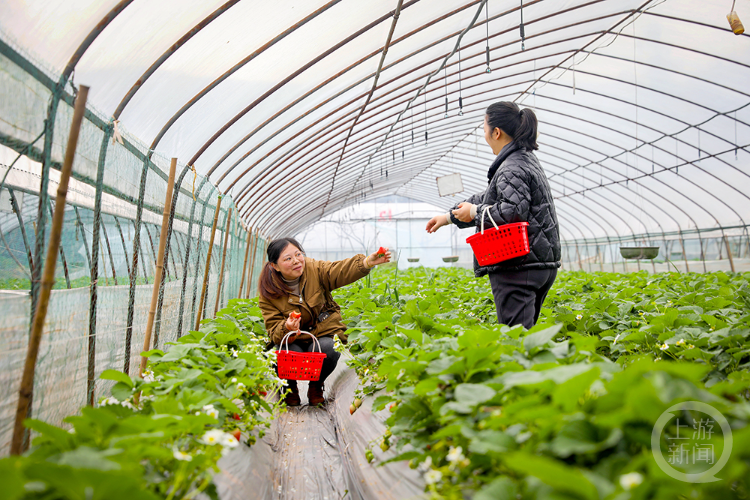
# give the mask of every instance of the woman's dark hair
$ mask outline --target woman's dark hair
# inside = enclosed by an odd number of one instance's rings
[[[539,150],[536,140],[538,131],[538,122],[534,112],[528,108],[521,109],[518,105],[512,102],[502,101],[490,105],[486,111],[486,119],[491,131],[498,128],[513,138],[514,142],[523,148],[530,150]]]
[[[275,270],[272,264],[277,264],[281,254],[288,245],[292,245],[304,253],[302,246],[293,238],[281,238],[272,241],[268,246],[267,251],[267,261],[261,272],[258,288],[261,296],[271,299],[276,299],[285,296],[292,292],[289,286],[283,281],[281,273]]]

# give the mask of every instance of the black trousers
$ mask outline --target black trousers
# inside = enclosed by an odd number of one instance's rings
[[[535,325],[539,317],[542,305],[557,275],[557,269],[533,269],[531,270],[489,273],[489,278],[494,299],[499,323],[511,326],[520,324],[528,329]]]
[[[323,383],[325,380],[334,370],[340,357],[340,353],[334,350],[334,341],[333,337],[320,337],[318,340],[322,352],[327,355],[323,362],[319,382]],[[307,341],[303,338],[289,344],[289,350],[296,352],[318,352],[316,344],[307,335]],[[298,381],[294,380],[286,380],[287,384],[291,387],[296,387]],[[275,350],[279,350],[279,346],[275,346]]]

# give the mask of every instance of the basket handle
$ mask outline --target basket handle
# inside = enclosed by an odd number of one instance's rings
[[[488,206],[483,209],[481,220],[481,234],[484,234],[484,226],[485,214],[488,216],[493,225],[494,225],[495,229],[499,229],[499,227],[491,216],[491,213],[488,212],[491,207],[489,206]]]
[[[280,350],[283,349],[284,343],[286,340],[286,350],[288,353],[289,349],[288,340],[291,335],[296,334],[305,334],[310,335],[318,349],[318,352],[322,352],[318,339],[312,334],[309,332],[299,330],[295,332],[290,332],[284,336],[280,344]]]

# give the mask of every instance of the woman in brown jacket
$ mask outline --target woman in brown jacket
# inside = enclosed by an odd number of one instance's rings
[[[284,336],[291,332],[308,331],[317,337],[322,352],[326,354],[319,381],[309,383],[307,396],[311,406],[324,403],[324,381],[335,369],[340,354],[334,350],[333,336],[337,335],[344,344],[347,340],[346,327],[342,321],[339,307],[332,298],[331,291],[354,282],[367,275],[374,266],[390,261],[390,252],[386,251],[384,256],[374,253],[368,256],[360,254],[350,258],[335,262],[320,261],[306,257],[300,244],[292,238],[283,238],[271,241],[266,252],[268,260],[261,274],[259,285],[259,303],[270,339],[278,348]],[[297,334],[289,336],[289,350],[297,352],[311,352],[315,346],[309,335]],[[296,406],[301,404],[296,380],[288,380],[290,390],[285,399],[287,406]]]

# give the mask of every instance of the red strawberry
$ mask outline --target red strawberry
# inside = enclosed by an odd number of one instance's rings
[[[290,317],[293,319],[297,319],[301,318],[301,314],[299,312],[293,311],[290,313]]]
[[[241,416],[239,414],[235,413],[233,415],[234,420],[241,420]]]
[[[378,256],[376,257],[382,257],[386,255],[387,249],[381,246],[378,250],[376,255]]]
[[[236,438],[239,443],[241,436],[241,432],[239,428],[235,429],[230,433]]]

